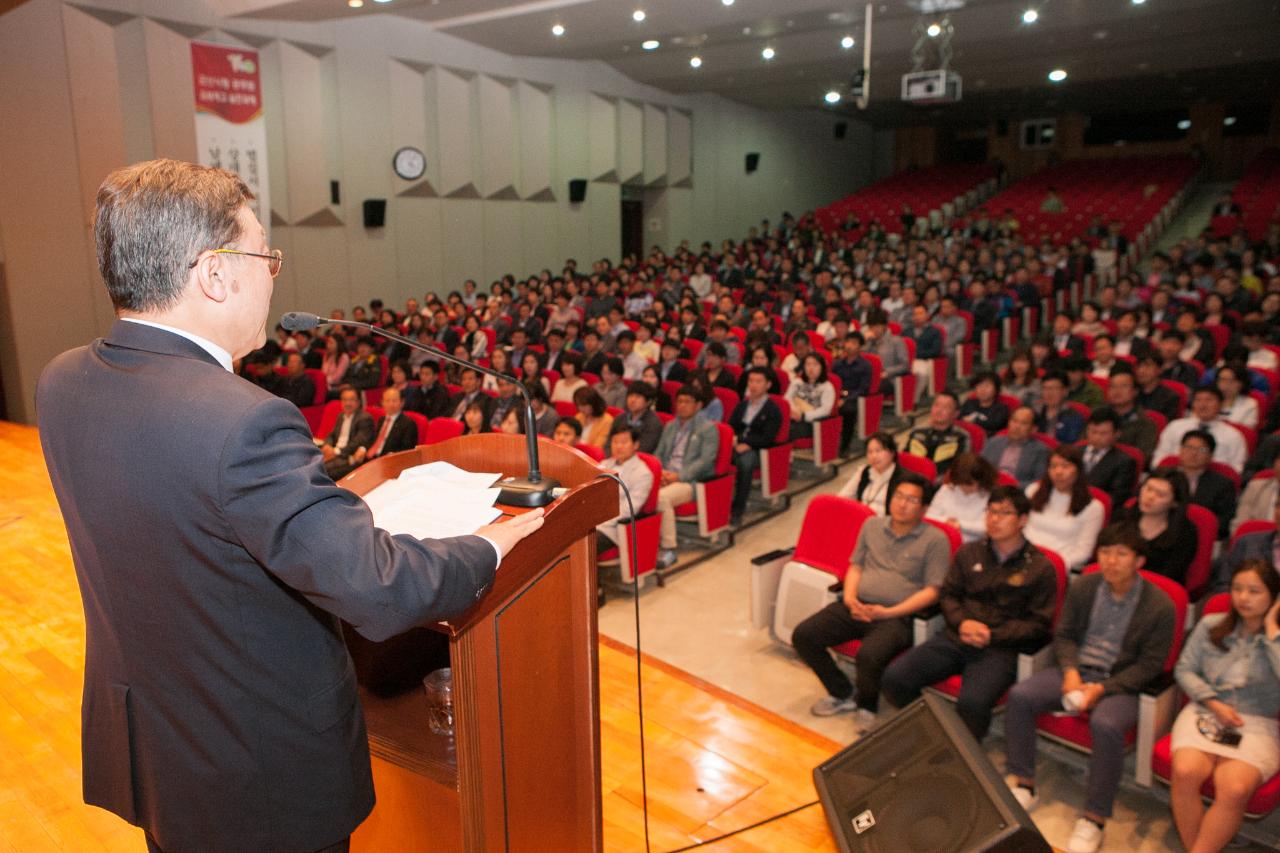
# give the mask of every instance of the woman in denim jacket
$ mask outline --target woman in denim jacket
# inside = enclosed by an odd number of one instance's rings
[[[1171,737],[1172,766],[1171,805],[1177,831],[1189,853],[1220,851],[1237,833],[1250,797],[1260,784],[1280,770],[1280,730],[1277,725],[1280,698],[1280,575],[1263,560],[1246,560],[1231,575],[1231,611],[1204,617],[1189,638],[1175,669],[1176,680],[1191,700],[1177,718]],[[1203,782],[1213,779],[1216,799],[1206,812],[1199,793]]]

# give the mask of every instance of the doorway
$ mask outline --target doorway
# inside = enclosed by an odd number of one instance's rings
[[[621,203],[621,245],[622,257],[633,255],[638,259],[643,259],[644,237],[644,206],[642,200],[629,200],[623,199]]]

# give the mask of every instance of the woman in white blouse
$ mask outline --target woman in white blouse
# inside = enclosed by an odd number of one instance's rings
[[[1078,570],[1090,561],[1104,520],[1103,504],[1091,496],[1083,470],[1082,454],[1078,447],[1061,445],[1052,452],[1045,477],[1027,487],[1026,492],[1031,501],[1032,509],[1024,534],[1029,541],[1042,548],[1056,552],[1062,558],[1069,569]]]
[[[838,496],[858,501],[864,504],[877,515],[886,515],[886,498],[891,486],[903,470],[896,464],[898,449],[891,435],[885,432],[877,432],[868,437],[866,444],[866,462],[855,470],[852,476],[839,492]]]
[[[567,352],[561,357],[560,364],[561,378],[556,382],[551,394],[551,402],[573,402],[574,393],[580,388],[586,387],[587,383],[579,374],[582,363],[582,357],[577,352]]]
[[[976,541],[986,536],[986,511],[991,492],[998,480],[998,472],[991,463],[978,454],[969,451],[957,455],[949,468],[943,484],[936,492],[926,513],[926,517],[940,521],[959,530],[965,543]]]
[[[1220,416],[1225,420],[1254,429],[1258,428],[1259,416],[1257,401],[1247,393],[1250,379],[1245,368],[1238,365],[1228,364],[1218,369],[1216,376],[1215,383],[1224,396],[1220,412]]]
[[[825,360],[817,354],[811,353],[804,357],[801,368],[802,378],[789,384],[784,397],[790,405],[791,417],[790,440],[813,436],[813,422],[831,415],[835,404],[835,393],[833,384],[828,380]]]

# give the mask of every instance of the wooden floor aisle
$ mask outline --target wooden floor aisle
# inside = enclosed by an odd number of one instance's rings
[[[40,853],[44,851],[143,851],[142,833],[107,812],[83,805],[81,798],[79,716],[84,634],[83,616],[65,534],[33,428],[0,422],[0,563],[0,853]],[[710,838],[815,799],[809,771],[839,745],[653,659],[642,665],[651,850],[667,851]],[[606,640],[600,646],[604,835],[606,850],[644,851],[635,662],[631,649]],[[710,846],[714,851],[833,851],[821,808],[815,805],[784,819]]]

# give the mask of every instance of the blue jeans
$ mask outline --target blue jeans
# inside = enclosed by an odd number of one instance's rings
[[[1139,703],[1137,695],[1109,695],[1104,697],[1087,713],[1092,744],[1084,810],[1099,817],[1109,818],[1123,771],[1126,735],[1137,723]],[[1035,719],[1037,715],[1062,710],[1061,696],[1062,670],[1051,667],[1014,686],[1009,693],[1005,722],[1007,745],[1007,773],[1030,779],[1035,779],[1037,743]]]
[[[956,702],[957,713],[977,740],[981,741],[987,732],[995,704],[1016,678],[1017,652],[1011,649],[989,647],[981,649],[960,643],[944,630],[922,645],[913,648],[893,662],[883,675],[882,690],[894,705],[900,708],[917,698],[924,688],[958,674],[962,676],[963,683]]]

